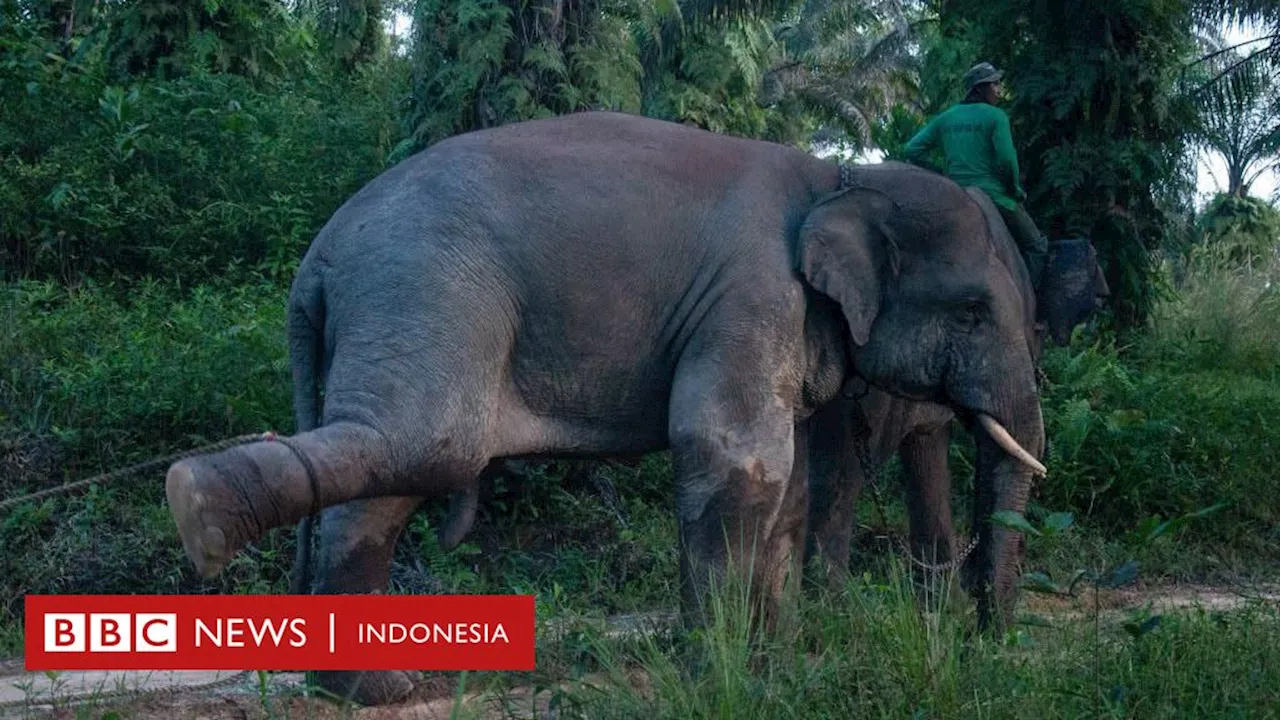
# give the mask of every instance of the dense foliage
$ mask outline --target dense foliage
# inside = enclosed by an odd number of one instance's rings
[[[1141,326],[1154,301],[1150,254],[1161,246],[1171,230],[1167,212],[1186,210],[1188,169],[1184,151],[1185,129],[1195,117],[1190,99],[1177,92],[1176,80],[1181,66],[1195,56],[1188,5],[1164,0],[1124,0],[1102,3],[1085,0],[1022,4],[957,1],[947,2],[941,16],[947,33],[965,39],[978,54],[1007,69],[1006,82],[1013,90],[1010,113],[1028,183],[1029,206],[1043,229],[1053,237],[1089,236],[1105,259],[1118,322],[1122,328]]]
[[[1270,162],[1276,146],[1267,60],[1276,54],[1200,56],[1226,46],[1202,35],[1226,11],[1280,23],[1275,3],[1177,0],[1022,2],[855,0],[412,0],[233,0],[90,3],[77,0],[0,0],[0,484],[0,497],[23,493],[240,433],[292,429],[282,305],[296,262],[329,215],[364,182],[418,149],[459,132],[595,108],[635,113],[807,148],[896,152],[926,119],[960,99],[959,78],[976,60],[991,60],[1007,70],[1007,101],[1032,213],[1053,236],[1088,234],[1101,249],[1115,296],[1110,314],[1046,356],[1044,402],[1052,477],[1035,490],[1033,520],[1067,510],[1079,519],[1075,540],[1032,546],[1032,561],[1061,574],[1134,551],[1127,531],[1137,523],[1223,507],[1143,555],[1153,574],[1185,580],[1276,573],[1280,518],[1272,466],[1280,414],[1280,212],[1247,193],[1249,173]],[[616,468],[566,485],[560,464],[535,469],[522,485],[487,498],[473,543],[447,554],[434,545],[435,506],[413,520],[402,544],[394,590],[536,591],[541,601],[574,613],[666,608],[676,595],[669,466],[657,455],[634,471]],[[711,695],[694,695],[670,678],[650,716],[701,717],[713,701],[748,718],[806,700],[808,682],[833,690],[816,715],[876,706],[889,714],[1026,716],[1003,702],[1025,691],[1044,699],[1044,714],[1130,707],[1112,686],[1083,695],[997,648],[962,666],[945,638],[934,646],[943,667],[910,664],[923,632],[876,580],[863,578],[855,611],[816,622],[805,641],[834,649],[842,664],[769,666],[769,683],[727,671]],[[194,577],[171,528],[157,477],[21,505],[0,517],[0,653],[16,649],[23,592],[281,591],[293,539],[288,530],[270,534],[209,584]],[[1154,642],[1085,647],[1055,639],[1076,683],[1098,657],[1147,704],[1175,714],[1186,685],[1159,670],[1179,657],[1228,658],[1219,675],[1244,674],[1248,656],[1206,642],[1217,622],[1201,618]],[[1199,211],[1190,201],[1194,148],[1237,154],[1240,182]],[[970,481],[963,438],[954,454],[959,485]],[[413,20],[404,38],[386,32],[393,12]],[[901,510],[875,531],[902,534]],[[1252,675],[1246,692],[1272,675]]]
[[[105,48],[86,50],[69,59],[54,52],[57,44],[22,25],[0,39],[6,59],[0,69],[0,227],[5,276],[54,277],[71,284],[85,275],[170,278],[185,282],[236,267],[283,278],[322,223],[347,196],[384,167],[386,157],[398,136],[395,88],[408,75],[402,63],[388,58],[376,71],[337,77],[323,68],[302,69],[290,76],[257,81],[242,74],[195,69],[169,79],[111,80]]]

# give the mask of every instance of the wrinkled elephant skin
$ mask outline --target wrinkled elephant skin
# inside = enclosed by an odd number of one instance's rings
[[[847,580],[855,521],[854,506],[872,471],[883,466],[896,452],[901,461],[912,556],[921,563],[911,565],[916,574],[923,575],[922,564],[949,569],[957,557],[951,505],[952,479],[948,462],[954,410],[944,405],[910,400],[868,387],[846,402],[847,408],[825,410],[831,417],[823,442],[810,445],[810,520],[806,545],[806,559],[816,561],[832,585],[839,586]],[[1099,302],[1110,294],[1093,247],[1084,239],[1052,243],[1041,297],[1047,305],[1037,313],[1030,281],[1014,242],[997,213],[977,191],[968,191],[982,205],[991,229],[992,252],[1016,279],[1027,308],[1026,317],[1042,317],[1052,340],[1065,344],[1076,325],[1086,322]],[[1011,479],[997,475],[1019,470],[1003,463],[1003,454],[990,452],[989,439],[980,439],[972,525],[979,529],[978,544],[964,562],[962,579],[979,601],[980,618],[984,625],[1008,626],[1013,604],[1013,561],[1020,556],[1019,540],[984,524],[997,486]],[[866,424],[865,458],[860,456],[853,419],[860,416]],[[1033,359],[1038,360],[1042,351],[1040,337],[1028,328]],[[980,438],[986,436],[979,423],[962,416],[971,433]],[[1039,420],[1027,417],[1024,422],[1034,425]],[[1005,545],[999,552],[993,547],[999,542]],[[863,468],[864,460],[875,467]],[[1013,477],[1015,485],[1025,480]]]
[[[894,163],[842,169],[795,149],[617,113],[580,113],[454,136],[390,168],[350,198],[322,229],[302,261],[289,299],[288,322],[298,433],[280,443],[256,443],[181,461],[171,468],[166,490],[185,549],[202,574],[211,575],[267,530],[320,513],[318,593],[368,593],[383,589],[394,543],[417,500],[474,493],[478,478],[495,459],[535,455],[629,455],[671,449],[674,458],[684,616],[698,625],[708,582],[751,564],[753,588],[773,618],[802,557],[807,512],[807,443],[818,417],[854,373],[889,393],[993,417],[1035,458],[1043,449],[1025,306],[1009,268],[993,260],[984,209],[957,185],[932,173]],[[1026,496],[1015,460],[996,456],[1010,480],[995,490],[992,507],[1016,507]],[[366,702],[386,702],[403,691],[403,683],[374,677]],[[328,673],[325,682],[339,689],[351,684]]]

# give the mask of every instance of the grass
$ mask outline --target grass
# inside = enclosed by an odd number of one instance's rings
[[[1229,246],[1198,246],[1181,265],[1165,264],[1163,274],[1176,284],[1176,292],[1165,302],[1156,307],[1151,327],[1138,344],[1138,352],[1147,359],[1179,367],[1250,376],[1273,382],[1280,378],[1280,244],[1258,262],[1241,265],[1231,262]]]
[[[1280,718],[1275,688],[1280,686],[1280,607],[1253,599],[1230,611],[1200,609],[1157,615],[1144,608],[1078,617],[1052,617],[1050,623],[1024,625],[1002,638],[972,634],[971,617],[921,606],[900,563],[885,573],[852,579],[843,589],[802,596],[792,630],[766,635],[752,629],[750,609],[738,588],[728,587],[713,595],[708,626],[699,632],[665,631],[639,637],[611,638],[585,631],[555,640],[540,632],[537,672],[449,674],[438,687],[456,687],[454,718],[529,717],[532,707],[553,707],[559,718],[677,720],[866,717],[903,718],[1184,718]],[[246,717],[350,717],[334,707],[320,712],[267,690],[259,698],[245,699]],[[120,717],[160,717],[155,707],[132,712],[130,704],[103,700],[89,718],[111,709]],[[230,711],[229,701],[212,701],[201,710],[217,718]],[[551,604],[540,607],[541,620],[573,614]],[[493,701],[507,706],[495,716]]]
[[[1135,638],[1120,619],[1057,621],[1053,628],[1029,625],[1002,639],[968,637],[966,613],[921,614],[880,534],[904,535],[905,520],[892,465],[886,475],[887,508],[862,501],[855,580],[841,594],[804,598],[798,630],[766,641],[750,634],[730,592],[709,630],[690,641],[605,639],[587,628],[543,645],[537,674],[472,676],[467,684],[496,688],[604,673],[609,680],[601,691],[566,689],[558,694],[562,717],[1054,717],[1276,717],[1269,688],[1278,681],[1276,608],[1255,605],[1237,613],[1180,615]],[[1037,487],[1028,517],[1037,526],[1054,512],[1072,512],[1073,527],[1030,542],[1026,569],[1062,586],[1083,569],[1106,575],[1133,560],[1146,580],[1244,582],[1280,578],[1280,510],[1271,462],[1280,449],[1280,324],[1271,265],[1243,272],[1201,259],[1184,269],[1175,298],[1158,309],[1151,330],[1125,345],[1080,334],[1071,346],[1047,353],[1044,401],[1051,476]],[[43,282],[4,286],[0,318],[0,497],[21,494],[240,433],[292,428],[282,310],[285,291],[272,284],[186,288],[152,282],[126,292],[90,283],[68,291]],[[566,464],[551,464],[493,490],[467,543],[445,554],[433,535],[444,509],[435,505],[413,518],[398,547],[393,592],[533,592],[542,617],[576,618],[675,608],[677,567],[669,460],[661,453],[634,467],[611,465],[566,480]],[[290,528],[274,531],[243,553],[215,581],[200,581],[185,561],[164,502],[160,472],[0,511],[0,657],[20,653],[22,595],[37,592],[283,592],[294,542]],[[952,452],[957,518],[966,518],[972,445],[959,433]],[[1181,523],[1153,540],[1151,528],[1214,505],[1219,511]],[[703,676],[686,675],[689,652],[702,656]]]
[[[921,613],[900,570],[879,581],[855,580],[839,594],[805,601],[798,633],[768,641],[744,631],[742,603],[725,602],[693,649],[704,662],[702,676],[691,679],[683,661],[689,650],[675,650],[653,640],[638,649],[600,645],[597,656],[609,679],[598,692],[577,691],[561,702],[561,717],[622,718],[730,718],[899,717],[925,718],[1130,717],[1277,717],[1273,685],[1280,677],[1275,641],[1280,632],[1276,607],[1255,603],[1232,615],[1200,612],[1164,617],[1158,628],[1136,635],[1125,629],[1129,616],[1102,618],[1096,637],[1090,619],[1058,622],[1055,626],[1026,628],[1003,640],[968,636],[965,622],[953,614]],[[636,684],[634,669],[645,681]]]

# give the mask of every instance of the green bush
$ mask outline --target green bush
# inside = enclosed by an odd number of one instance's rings
[[[1217,248],[1234,266],[1251,266],[1272,258],[1276,249],[1280,246],[1280,211],[1264,200],[1255,197],[1220,194],[1213,199],[1200,214],[1196,228],[1200,235],[1201,245]]]
[[[1039,503],[1050,508],[1074,510],[1113,529],[1156,513],[1169,518],[1224,502],[1231,509],[1197,521],[1198,533],[1239,546],[1274,548],[1280,513],[1270,459],[1280,448],[1280,431],[1274,420],[1280,412],[1280,257],[1246,263],[1229,243],[1196,246],[1179,262],[1165,261],[1161,271],[1172,292],[1152,309],[1149,327],[1122,350],[1099,343],[1049,350],[1044,365],[1050,381],[1044,399],[1051,477],[1041,483]]]
[[[182,293],[167,285],[144,281],[127,289],[88,281],[73,291],[46,280],[6,284],[0,292],[0,497],[10,498],[67,481],[78,480],[236,435],[266,430],[293,431],[284,325],[285,291],[266,283],[236,287],[204,285]],[[0,597],[0,655],[16,651],[24,593],[277,592],[284,591],[292,533],[271,533],[235,560],[226,575],[206,583],[198,578],[184,557],[164,499],[164,467],[79,491],[17,506],[0,513]]]
[[[1122,360],[1116,352],[1095,347],[1053,350],[1046,355],[1045,369],[1050,380],[1044,400],[1051,476],[1038,484],[1038,504],[1058,510],[1072,510],[1113,530],[1129,527],[1138,519],[1157,513],[1167,518],[1226,502],[1230,510],[1197,522],[1198,530],[1220,539],[1243,540],[1250,535],[1266,536],[1280,519],[1280,502],[1275,498],[1272,459],[1280,449],[1280,435],[1272,420],[1280,416],[1280,386],[1235,373]]]
[[[343,201],[384,168],[389,152],[398,140],[396,94],[408,86],[407,70],[398,58],[348,78],[334,78],[318,71],[263,85],[238,75],[198,73],[167,81],[141,80],[127,87],[109,84],[95,55],[73,63],[49,52],[40,39],[0,32],[0,50],[11,57],[0,68],[0,254],[6,278],[56,278],[67,284],[86,274],[100,278],[154,276],[194,283],[210,274],[231,272],[242,279],[259,272],[284,281],[316,232]]]
[[[232,287],[198,286],[185,295],[155,282],[143,282],[127,291],[91,282],[74,291],[65,291],[50,281],[9,284],[0,298],[0,317],[5,320],[0,340],[0,354],[5,364],[0,386],[0,426],[36,437],[54,436],[75,465],[97,466],[221,439],[226,436],[269,429],[292,432],[290,382],[284,326],[285,292],[269,284]]]

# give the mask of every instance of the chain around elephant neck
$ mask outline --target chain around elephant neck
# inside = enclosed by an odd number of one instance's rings
[[[869,446],[871,428],[863,409],[862,402],[870,391],[870,386],[865,379],[858,378],[862,386],[861,390],[852,395],[855,420],[859,427],[854,432],[855,450],[864,473],[868,480],[882,523],[887,524],[886,504],[881,492],[880,481],[883,475],[883,467],[873,461]],[[947,562],[936,564],[927,563],[915,557],[908,546],[899,540],[897,544],[902,552],[915,565],[928,572],[934,573],[949,572],[961,566],[978,545],[979,536],[976,532],[969,543],[962,552]]]
[[[839,167],[840,189],[847,189],[855,186],[854,169],[852,165],[845,163],[839,163]]]

